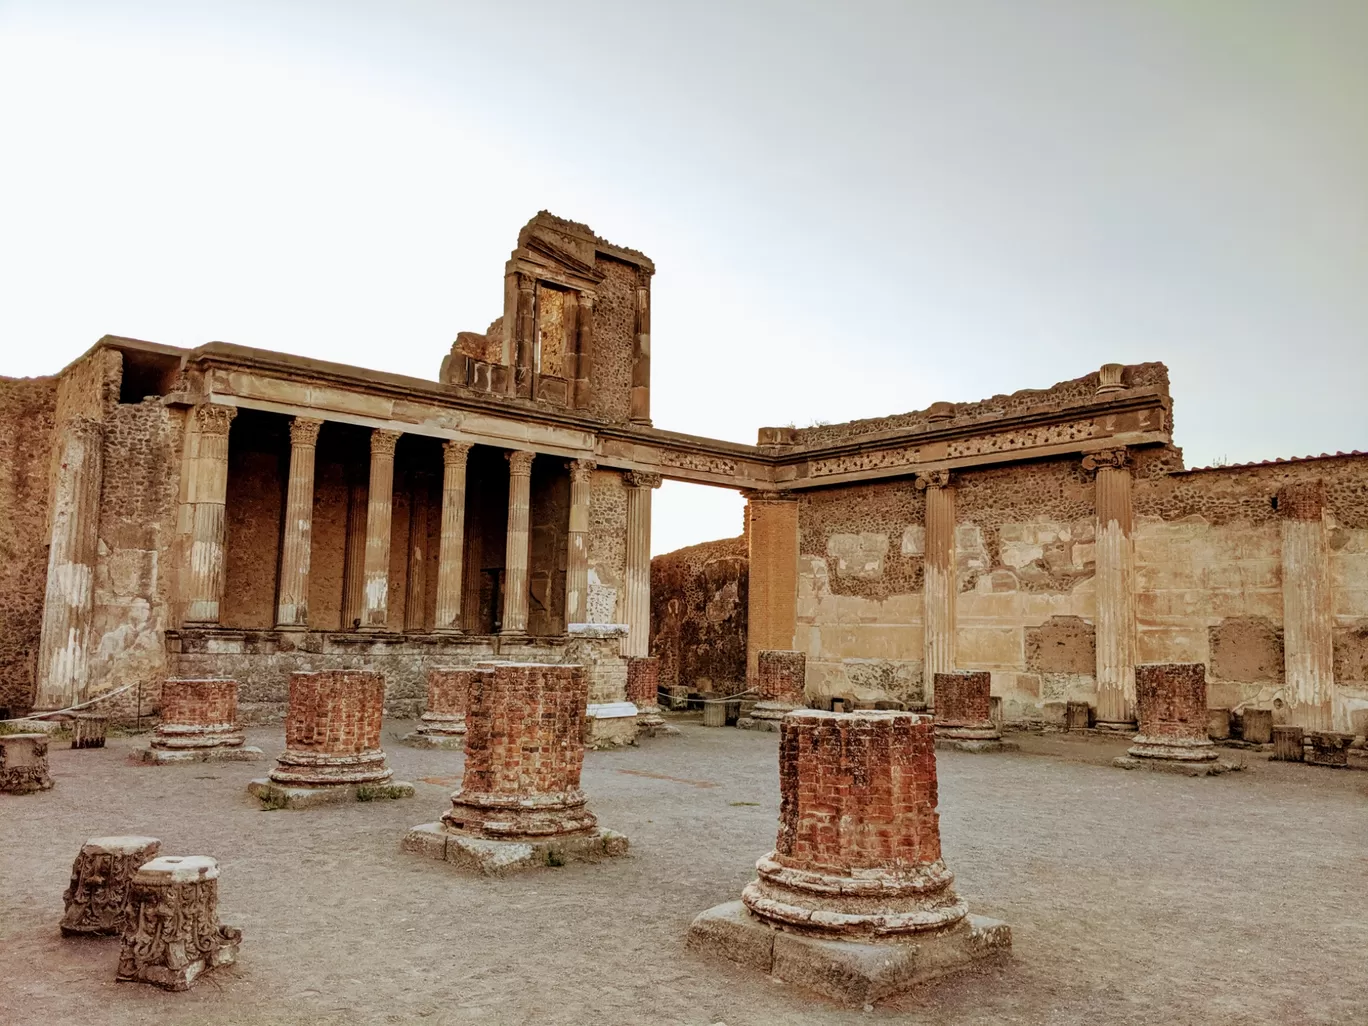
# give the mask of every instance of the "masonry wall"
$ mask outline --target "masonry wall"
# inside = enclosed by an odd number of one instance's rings
[[[745,687],[748,585],[749,576],[746,540],[744,536],[699,544],[654,557],[651,564],[651,654],[659,659],[659,682],[662,687],[685,685],[697,690],[731,694]]]
[[[592,371],[592,396],[589,412],[610,422],[622,423],[629,419],[633,355],[635,345],[637,268],[628,263],[601,256],[596,260],[596,268],[607,276],[599,283],[594,309]]]
[[[587,623],[621,623],[626,614],[623,605],[626,565],[627,500],[622,475],[618,471],[600,470],[593,473],[591,487]]]

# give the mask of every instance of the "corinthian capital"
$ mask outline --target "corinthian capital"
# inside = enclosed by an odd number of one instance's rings
[[[569,461],[569,467],[572,479],[574,481],[583,483],[588,481],[593,473],[597,468],[597,463],[591,460],[578,459]]]
[[[530,475],[532,463],[536,453],[528,451],[516,450],[505,453],[510,466],[510,474],[516,476],[526,476]]]
[[[373,429],[371,439],[371,455],[376,456],[393,458],[396,445],[402,433],[398,432],[379,429]]]
[[[472,443],[453,440],[448,440],[443,443],[443,455],[444,465],[450,467],[463,467],[467,464],[468,455],[472,447]]]
[[[629,487],[646,488],[654,489],[661,486],[663,478],[659,473],[636,471],[629,471],[623,475],[624,481]]]
[[[292,419],[290,427],[290,434],[292,446],[315,446],[323,421],[316,419],[297,417]]]
[[[236,407],[207,403],[195,407],[196,423],[201,434],[216,435],[228,435],[232,420],[235,418],[237,411]]]
[[[915,487],[920,491],[924,491],[930,487],[943,488],[949,487],[951,482],[951,474],[947,469],[916,474],[915,479]]]
[[[1128,450],[1124,447],[1102,450],[1085,455],[1082,460],[1082,465],[1085,470],[1094,472],[1100,469],[1124,469],[1129,463],[1129,457]]]

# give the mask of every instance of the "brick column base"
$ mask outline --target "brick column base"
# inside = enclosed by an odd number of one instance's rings
[[[1120,768],[1148,768],[1180,773],[1191,776],[1203,776],[1221,773],[1229,767],[1218,760],[1218,752],[1208,735],[1208,714],[1204,664],[1142,664],[1135,667],[1136,695],[1139,730],[1127,755],[1113,761]]]
[[[426,708],[420,718],[420,728],[402,737],[401,743],[414,747],[461,749],[467,732],[466,715],[469,691],[472,681],[479,671],[468,668],[433,668],[429,670]]]
[[[986,671],[954,671],[934,673],[935,732],[937,747],[973,752],[1014,750],[1020,747],[1014,743],[1002,741],[1001,734],[991,717],[991,674]]]
[[[255,761],[264,758],[261,748],[245,745],[245,737],[238,722],[237,705],[238,684],[233,679],[168,679],[163,682],[160,705],[160,720],[149,746],[138,751],[137,760],[152,764],[165,764],[204,761]]]

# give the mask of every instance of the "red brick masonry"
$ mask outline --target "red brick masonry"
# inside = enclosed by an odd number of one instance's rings
[[[1189,761],[1208,761],[1216,759],[1217,753],[1208,736],[1208,714],[1204,663],[1182,664],[1141,664],[1136,667],[1136,690],[1139,730],[1129,754],[1138,758],[1156,758]]]
[[[473,668],[432,668],[428,672],[427,704],[421,719],[420,733],[431,736],[445,736],[460,735],[466,733],[466,717],[469,689],[480,671]]]
[[[805,654],[797,651],[777,650],[761,650],[757,655],[757,697],[759,701],[777,702],[798,706],[805,705]]]
[[[291,786],[323,786],[386,781],[392,776],[379,745],[386,683],[382,673],[352,670],[291,674],[289,689],[289,707],[286,723],[286,749],[269,776],[273,782]]]
[[[217,678],[213,679],[168,679],[163,682],[160,707],[160,721],[150,745],[154,748],[170,750],[241,746],[245,742],[237,721],[237,704],[238,686],[236,680]]]
[[[998,733],[991,719],[991,674],[986,671],[937,672],[933,678],[936,733],[943,736],[984,736],[985,730],[988,736],[997,737]]]
[[[627,699],[635,704],[639,710],[646,711],[655,710],[658,706],[658,689],[660,662],[658,657],[630,657],[628,661]]]

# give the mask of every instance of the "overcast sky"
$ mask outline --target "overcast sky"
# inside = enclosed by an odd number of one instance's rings
[[[0,1],[0,374],[51,374],[107,332],[189,347],[216,339],[432,378],[458,330],[483,330],[502,309],[502,268],[522,223],[543,207],[653,257],[653,416],[659,427],[752,442],[759,425],[849,420],[1052,384],[1111,362],[1166,361],[1172,377],[1177,438],[1191,466],[1368,447],[1368,3],[1363,0],[989,0],[926,2],[373,2],[89,3]],[[666,484],[656,502],[654,551],[740,532],[740,499],[728,491]]]

